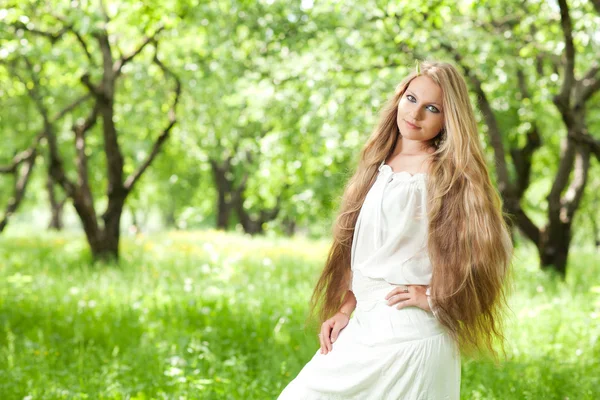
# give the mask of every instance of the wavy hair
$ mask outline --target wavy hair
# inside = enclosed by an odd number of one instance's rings
[[[443,91],[444,127],[427,145],[434,148],[427,186],[428,232],[427,247],[432,266],[431,299],[437,318],[457,343],[462,353],[471,354],[487,350],[497,360],[494,342],[497,338],[504,354],[503,313],[505,309],[513,246],[501,199],[490,179],[478,133],[476,120],[465,80],[451,63],[426,61],[420,64],[420,68],[406,76],[399,84],[391,97],[381,110],[378,123],[361,151],[356,171],[347,183],[342,198],[340,209],[333,227],[333,241],[323,270],[311,296],[309,318],[316,317],[322,322],[336,313],[348,294],[348,286],[351,273],[350,256],[355,224],[366,195],[376,178],[379,165],[393,152],[400,134],[397,123],[398,103],[412,79],[419,75],[429,76]]]

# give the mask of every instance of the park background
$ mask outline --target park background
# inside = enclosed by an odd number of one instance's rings
[[[355,167],[359,150],[376,123],[379,109],[417,60],[434,59],[453,62],[467,79],[491,176],[510,215],[515,246],[513,287],[507,321],[507,357],[497,365],[486,359],[462,360],[462,399],[600,399],[600,28],[600,1],[408,1],[74,0],[70,1],[6,0],[0,1],[0,399],[273,399],[319,348],[315,332],[304,327],[310,293],[325,260],[343,187]]]

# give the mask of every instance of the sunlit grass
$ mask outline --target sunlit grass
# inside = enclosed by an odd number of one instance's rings
[[[151,237],[124,238],[121,264],[89,265],[89,252],[82,237],[68,234],[15,235],[0,237],[0,391],[2,399],[75,399],[79,398],[130,399],[273,399],[314,353],[318,346],[315,333],[303,331],[310,292],[327,253],[328,240],[250,238],[240,235],[209,231],[201,232],[173,232]],[[538,270],[536,253],[530,248],[521,248],[515,261],[515,284],[507,330],[508,360],[497,367],[487,362],[463,359],[462,398],[469,399],[600,399],[600,281],[600,255],[574,250],[566,283]]]

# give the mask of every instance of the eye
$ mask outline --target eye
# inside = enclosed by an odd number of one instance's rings
[[[431,105],[430,105],[426,107],[428,110],[434,113],[440,113],[440,112],[435,106]],[[414,103],[416,100],[413,95],[407,94],[406,93],[406,98],[410,101]]]

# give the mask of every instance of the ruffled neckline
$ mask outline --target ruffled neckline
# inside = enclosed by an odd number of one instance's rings
[[[392,170],[391,166],[383,163],[378,168],[379,172],[387,175],[391,175],[395,178],[406,180],[414,180],[421,179],[425,180],[428,179],[428,174],[424,172],[421,172],[413,174],[407,171],[398,171],[396,172]]]

